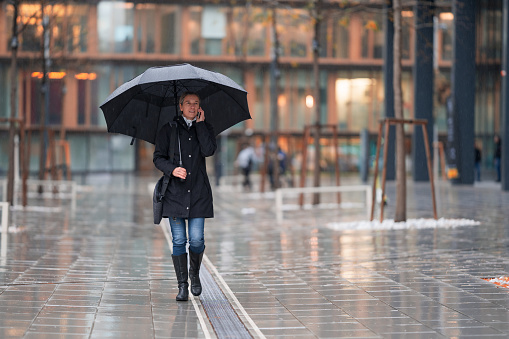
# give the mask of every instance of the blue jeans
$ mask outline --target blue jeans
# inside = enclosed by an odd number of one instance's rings
[[[186,233],[186,223],[184,218],[174,218],[170,217],[169,220],[172,237],[173,251],[173,255],[178,256],[186,253],[187,236]],[[192,252],[198,254],[203,252],[205,248],[204,239],[204,218],[190,218],[188,221],[189,247]]]

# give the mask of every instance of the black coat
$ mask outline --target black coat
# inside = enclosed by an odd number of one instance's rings
[[[180,143],[183,166],[188,172],[184,181],[172,175],[173,170],[178,167],[179,159],[179,151],[178,140],[175,145],[173,160],[169,154],[171,131],[170,123],[163,126],[156,137],[155,150],[153,156],[153,161],[156,167],[171,178],[164,197],[163,210],[163,217],[196,218],[210,218],[214,217],[213,208],[213,201],[211,188],[206,170],[206,164],[205,157],[212,156],[217,148],[214,131],[211,125],[206,122],[194,122],[189,129],[182,117],[176,119]]]

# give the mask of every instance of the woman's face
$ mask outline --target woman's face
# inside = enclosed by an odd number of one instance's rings
[[[192,94],[185,96],[184,99],[180,105],[180,108],[182,112],[184,117],[189,120],[193,120],[196,116],[200,107],[200,101],[198,96],[193,94]]]

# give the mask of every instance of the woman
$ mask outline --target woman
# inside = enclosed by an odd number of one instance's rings
[[[196,93],[186,92],[180,96],[179,105],[182,115],[175,118],[178,136],[174,155],[168,154],[172,128],[170,124],[163,126],[157,135],[153,160],[156,167],[171,178],[163,201],[163,217],[169,218],[173,247],[173,253],[172,258],[177,279],[179,290],[176,301],[188,301],[188,274],[191,281],[191,293],[196,296],[200,295],[202,289],[199,274],[200,267],[205,247],[204,238],[204,218],[213,218],[213,201],[210,183],[207,175],[205,157],[212,156],[217,148],[214,131],[211,125],[205,121],[205,114],[200,105],[200,98]],[[188,224],[190,268],[188,273],[186,245],[188,240],[186,234],[186,219]]]

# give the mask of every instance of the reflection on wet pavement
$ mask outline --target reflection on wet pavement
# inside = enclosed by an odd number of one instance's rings
[[[216,188],[214,193],[216,217],[206,222],[207,257],[217,269],[251,319],[265,337],[372,338],[388,338],[509,337],[508,290],[482,279],[509,275],[508,236],[509,194],[500,191],[500,186],[460,187],[442,183],[437,186],[439,217],[478,220],[482,225],[444,228],[381,230],[333,230],[326,223],[365,220],[366,211],[314,210],[286,212],[284,223],[276,224],[273,195],[241,193],[227,187]],[[146,187],[154,178],[114,178],[79,192],[76,211],[72,214],[64,202],[33,199],[32,203],[51,208],[64,204],[61,212],[38,210],[12,212],[11,225],[24,231],[9,234],[7,256],[0,258],[0,338],[106,338],[206,338],[208,331],[203,330],[192,302],[176,303],[175,298],[177,291],[170,250],[161,229],[151,225],[152,215],[151,197]],[[408,184],[408,218],[429,218],[432,214],[428,184]],[[386,218],[392,218],[394,207],[389,203],[385,211]],[[388,183],[388,197],[394,196],[394,186]],[[256,213],[244,213],[246,208]]]

